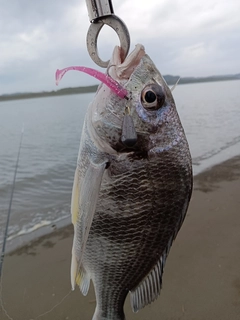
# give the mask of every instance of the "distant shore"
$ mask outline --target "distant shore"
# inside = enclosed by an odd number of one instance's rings
[[[91,93],[96,91],[98,86],[99,85],[94,85],[92,86],[82,87],[70,88],[66,88],[54,91],[45,92],[25,93],[20,93],[5,95],[1,95],[0,97],[0,101],[16,100],[23,99],[28,99],[44,97],[48,97],[66,95],[78,94]]]
[[[137,320],[175,319],[190,320],[239,320],[240,312],[240,257],[239,253],[240,235],[239,231],[240,221],[239,209],[240,205],[239,195],[240,183],[240,155],[220,164],[194,177],[194,190],[187,216],[168,257],[163,276],[163,286],[160,297],[149,306],[135,314],[130,309],[129,299],[127,299],[125,307],[126,319]],[[4,263],[2,290],[3,305],[13,319],[21,320],[32,319],[44,313],[44,320],[72,319],[91,320],[95,307],[95,298],[92,286],[87,297],[83,297],[78,288],[60,303],[63,298],[70,290],[70,268],[73,227],[70,225],[64,228],[57,230],[14,251],[6,256]],[[9,320],[0,307],[0,320]],[[45,313],[58,303],[58,307],[49,313]]]
[[[98,85],[91,86],[81,87],[70,88],[66,88],[54,91],[34,92],[7,94],[0,95],[0,102],[3,101],[13,100],[26,99],[57,96],[66,95],[78,94],[91,93],[96,92]],[[206,82],[226,81],[235,80],[240,80],[240,74],[233,75],[214,76],[204,77],[184,77],[168,75],[163,76],[168,85],[173,85],[177,83],[180,84],[186,84]]]

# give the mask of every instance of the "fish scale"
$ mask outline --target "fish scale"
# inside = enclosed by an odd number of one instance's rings
[[[168,154],[159,162],[157,158],[152,161],[144,160],[135,161],[133,171],[130,170],[115,179],[114,171],[121,172],[121,162],[112,162],[109,168],[111,181],[107,178],[105,183],[103,179],[96,211],[89,236],[83,263],[87,265],[91,274],[95,274],[94,281],[96,288],[97,300],[101,302],[100,309],[104,311],[102,306],[108,306],[112,303],[113,310],[118,310],[118,305],[122,303],[123,295],[134,288],[149,272],[159,259],[167,245],[180,220],[179,209],[185,201],[185,178],[191,179],[190,171],[183,167],[168,160]],[[182,191],[175,199],[170,199],[179,187]],[[133,206],[136,198],[141,200],[141,206]],[[94,254],[95,252],[102,255],[101,262]],[[112,202],[118,204],[113,208],[109,207]],[[106,310],[106,319],[112,319]],[[107,244],[103,248],[102,241]],[[121,284],[122,292],[118,292]],[[122,165],[126,166],[126,159]],[[129,169],[132,163],[128,162]],[[172,202],[169,207],[169,198]]]
[[[78,283],[83,294],[87,294],[91,278],[93,283],[97,302],[93,320],[125,320],[123,308],[127,294],[130,293],[132,309],[136,312],[157,298],[161,291],[163,269],[171,246],[185,218],[192,191],[192,173],[191,158],[187,141],[175,105],[171,92],[157,69],[151,60],[145,53],[143,46],[139,45],[122,63],[119,48],[115,48],[108,73],[125,88],[129,95],[128,100],[121,99],[103,84],[99,86],[97,93],[86,114],[80,146],[77,169],[75,173],[71,207],[74,230],[71,271],[71,281],[73,290]],[[137,143],[130,147],[124,144],[121,139],[124,111],[128,109],[128,115],[131,119],[137,135]],[[149,102],[145,100],[144,95],[148,90],[155,99]]]

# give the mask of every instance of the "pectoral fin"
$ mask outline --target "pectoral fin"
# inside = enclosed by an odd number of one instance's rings
[[[103,174],[107,163],[95,164],[89,162],[87,169],[83,174],[79,168],[76,169],[73,186],[71,208],[72,218],[72,222],[74,226],[74,237],[72,253],[71,278],[72,289],[74,290],[76,283],[80,286],[82,293],[86,295],[89,287],[90,277],[82,265],[82,261],[89,233],[95,212],[100,188]]]
[[[73,187],[72,191],[71,208],[72,221],[73,225],[75,225],[77,221],[78,217],[79,207],[79,174],[78,167],[75,171]]]
[[[78,285],[83,295],[86,296],[88,292],[90,285],[90,277],[89,275],[83,267],[82,265],[79,269],[78,271],[78,265],[76,257],[74,252],[72,252],[71,274],[72,280],[71,278],[72,286],[76,284]],[[74,290],[74,287],[73,288]]]

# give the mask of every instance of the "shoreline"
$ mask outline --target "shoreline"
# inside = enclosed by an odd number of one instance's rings
[[[98,87],[98,84],[90,86],[82,87],[70,87],[57,90],[38,92],[19,93],[13,94],[4,94],[0,95],[0,102],[10,101],[14,100],[31,99],[47,97],[53,97],[67,95],[80,94],[91,93],[95,93]],[[188,77],[172,76],[169,77],[168,75],[162,77],[166,77],[165,81],[166,81],[169,86],[175,85],[179,79],[178,85],[192,84],[207,83],[212,82],[233,81],[240,80],[240,73],[237,77],[231,76],[215,77],[213,76],[201,78]]]
[[[128,297],[125,305],[126,319],[139,320],[152,320],[156,319],[177,320],[238,320],[240,316],[240,256],[239,252],[240,242],[240,156],[237,156],[202,172],[194,177],[194,191],[185,221],[170,252],[163,275],[163,287],[160,298],[136,314],[132,313]],[[73,230],[72,224],[37,239],[6,255],[3,268],[3,302],[11,317],[15,320],[26,320],[34,318],[49,310],[65,296],[70,290],[70,267]],[[88,297],[83,297],[77,288],[55,309],[41,318],[45,320],[72,319],[91,320],[95,306],[95,299],[92,285]],[[0,319],[5,320],[8,319],[2,312],[0,307]]]
[[[69,212],[69,217],[50,223],[32,231],[28,233],[24,233],[20,235],[15,235],[11,236],[9,240],[7,240],[6,250],[4,251],[8,254],[18,249],[28,245],[30,243],[34,243],[32,242],[37,241],[42,237],[47,236],[53,234],[61,229],[69,227],[71,224],[71,217]],[[233,151],[229,153],[227,149],[227,154],[223,155],[218,160],[214,159],[208,163],[208,162],[204,163],[204,161],[201,166],[196,166],[193,170],[193,175],[194,181],[197,181],[197,177],[212,170],[213,168],[224,165],[226,163],[234,161],[234,159],[240,158],[240,155],[236,155],[235,145]],[[229,158],[229,154],[233,155]]]

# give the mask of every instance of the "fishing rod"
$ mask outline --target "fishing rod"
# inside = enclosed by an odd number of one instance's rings
[[[22,127],[20,142],[18,150],[17,159],[15,167],[14,175],[13,180],[11,194],[8,211],[7,215],[7,219],[5,229],[4,237],[3,241],[1,254],[0,261],[0,277],[1,279],[2,270],[5,254],[5,249],[7,240],[9,223],[10,220],[11,210],[13,199],[14,191],[16,182],[16,178],[18,167],[19,160],[23,137],[24,131],[24,124]]]

